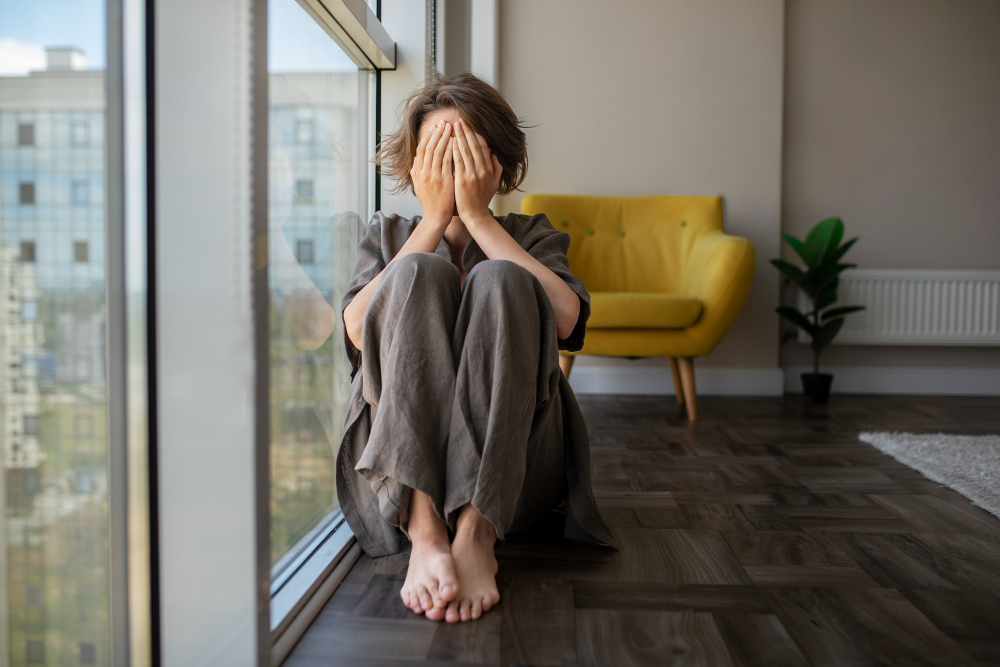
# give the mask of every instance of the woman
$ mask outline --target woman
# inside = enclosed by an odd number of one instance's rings
[[[487,206],[495,194],[508,194],[522,182],[527,168],[526,141],[518,119],[497,90],[468,73],[447,81],[440,79],[414,94],[406,105],[400,129],[381,144],[376,160],[401,189],[412,187],[424,214],[410,219],[378,212],[362,234],[354,276],[342,303],[346,347],[352,364],[352,397],[338,463],[338,492],[343,510],[363,549],[372,557],[396,553],[413,544],[401,596],[407,607],[433,620],[462,621],[477,618],[499,601],[493,546],[509,532],[525,529],[566,499],[566,536],[611,545],[612,539],[597,510],[591,488],[587,433],[576,400],[558,365],[558,349],[580,350],[589,313],[589,294],[567,265],[568,234],[555,230],[544,215],[494,217]]]

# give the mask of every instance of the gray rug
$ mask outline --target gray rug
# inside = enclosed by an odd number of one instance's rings
[[[980,507],[1000,518],[1000,435],[975,436],[874,432],[861,432],[859,439],[890,455],[902,463],[917,470],[930,479],[954,489]]]

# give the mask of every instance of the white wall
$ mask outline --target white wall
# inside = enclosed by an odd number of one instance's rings
[[[849,235],[861,237],[847,258],[865,268],[1000,269],[1000,3],[995,0],[824,0],[820,2],[789,0],[787,6],[783,228],[801,238],[816,221],[834,215],[843,217]],[[834,367],[1000,367],[1000,348],[894,348],[833,345],[824,354],[824,363]],[[811,364],[807,347],[791,342],[782,348],[783,365]]]
[[[500,88],[516,112],[535,128],[528,132],[530,165],[523,191],[627,195],[649,194],[724,195],[727,231],[751,239],[758,253],[757,271],[746,307],[729,335],[701,365],[776,370],[778,363],[777,276],[766,260],[778,254],[781,200],[782,85],[784,8],[782,0],[690,0],[601,2],[596,0],[505,0],[500,3]],[[519,210],[521,193],[506,197],[501,211]],[[640,365],[661,365],[663,360],[647,360]]]

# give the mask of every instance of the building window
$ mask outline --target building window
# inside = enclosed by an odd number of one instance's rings
[[[23,418],[24,435],[29,436],[39,436],[39,417],[36,415],[25,415]]]
[[[34,263],[36,260],[36,246],[34,241],[22,241],[20,245],[20,261],[24,263]]]
[[[28,664],[45,664],[45,655],[44,644],[42,640],[27,640],[27,644],[26,651]]]
[[[295,190],[298,201],[312,201],[314,194],[314,190],[313,181],[310,179],[297,179]]]
[[[26,300],[22,302],[22,320],[26,322],[34,322],[37,318],[38,310],[36,301],[32,300]]]
[[[20,187],[19,198],[20,204],[35,204],[36,202],[35,184],[32,182],[21,182]]]
[[[35,146],[35,129],[34,124],[26,123],[18,124],[18,146]]]
[[[93,665],[97,664],[96,655],[96,645],[91,642],[79,642],[79,661],[81,665]]]
[[[80,121],[73,121],[71,127],[71,145],[75,147],[80,147],[87,146],[89,142],[89,125],[87,121],[84,120]]]
[[[314,260],[314,248],[312,240],[297,240],[296,256],[299,264],[313,264]]]
[[[74,181],[72,185],[72,200],[74,204],[86,204],[89,199],[89,189],[87,181]]]
[[[89,261],[89,244],[85,241],[76,241],[74,244],[74,261],[78,263],[85,263]]]
[[[314,132],[315,125],[313,119],[296,119],[294,128],[295,143],[301,145],[310,144],[314,141],[315,131]]]
[[[42,583],[27,583],[25,587],[25,602],[27,607],[32,608],[44,607],[44,589]]]

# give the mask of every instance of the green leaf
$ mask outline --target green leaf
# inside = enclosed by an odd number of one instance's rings
[[[832,318],[838,317],[865,309],[865,306],[858,305],[854,306],[845,306],[832,309],[822,314],[822,318],[824,321]]]
[[[797,267],[783,260],[777,259],[772,259],[771,263],[783,274],[802,289],[808,294],[812,295],[812,287],[811,282],[807,274]]]
[[[832,263],[838,262],[854,244],[858,239],[858,237],[854,237],[845,243],[832,253],[828,261]]]
[[[844,223],[837,217],[836,222],[833,226],[833,231],[826,247],[826,250],[821,261],[823,264],[835,262],[831,257],[837,250],[844,233]]]
[[[832,282],[839,279],[839,274],[847,269],[856,267],[856,264],[835,264],[833,265],[828,265],[816,271],[810,277],[811,283],[815,285],[817,290],[820,290],[832,287]]]
[[[797,310],[788,306],[781,306],[775,309],[777,313],[797,326],[803,329],[811,335],[816,331],[816,327],[809,321],[807,317]]]
[[[843,235],[843,222],[838,218],[829,218],[815,225],[807,236],[804,244],[805,258],[808,265],[813,268],[819,267],[822,263],[832,239],[836,235],[839,228],[839,235]]]
[[[837,293],[836,288],[827,287],[827,288],[821,291],[816,302],[815,309],[818,310],[822,310],[837,301]]]
[[[787,243],[794,249],[799,256],[801,258],[808,263],[805,253],[805,248],[803,242],[796,237],[789,234],[782,234],[782,236]]]
[[[845,322],[845,318],[832,319],[824,323],[813,336],[812,347],[817,355],[828,345],[831,343]]]

